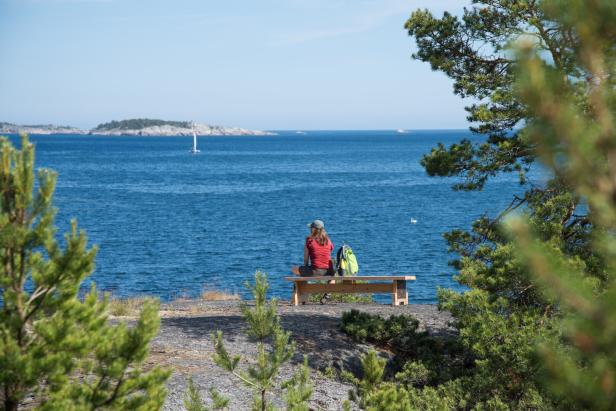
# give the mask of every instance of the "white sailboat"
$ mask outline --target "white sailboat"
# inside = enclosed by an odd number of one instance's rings
[[[193,145],[191,151],[190,149],[190,153],[195,154],[200,153],[200,150],[198,150],[197,145],[197,138],[195,130],[194,123],[192,125],[193,141]]]

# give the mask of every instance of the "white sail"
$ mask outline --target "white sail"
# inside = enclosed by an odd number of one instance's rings
[[[193,125],[193,130],[192,128],[193,136],[193,146],[190,152],[194,154],[199,152],[201,151],[197,149],[197,138],[196,133],[194,127],[194,123]]]

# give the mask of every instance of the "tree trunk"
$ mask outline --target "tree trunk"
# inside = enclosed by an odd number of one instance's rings
[[[14,399],[13,393],[9,391],[8,387],[5,387],[4,394],[4,411],[17,411],[18,409],[19,402],[15,397]]]

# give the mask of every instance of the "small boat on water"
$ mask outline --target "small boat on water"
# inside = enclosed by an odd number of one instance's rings
[[[193,139],[193,145],[190,151],[191,154],[195,154],[200,153],[200,150],[198,150],[197,145],[197,138],[194,126],[194,123],[192,127]]]
[[[408,132],[407,130],[403,129],[397,129],[396,132],[400,134],[407,134]]]

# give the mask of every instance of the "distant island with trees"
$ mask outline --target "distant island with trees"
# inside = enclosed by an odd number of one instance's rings
[[[106,123],[102,123],[96,126],[92,131],[107,131],[116,129],[127,130],[136,130],[156,126],[170,126],[184,128],[191,128],[192,123],[188,121],[171,121],[156,119],[150,119],[144,118],[142,119],[131,119],[118,121],[114,120]]]
[[[265,131],[205,124],[188,121],[171,121],[158,119],[138,118],[137,119],[115,120],[100,124],[90,130],[86,130],[71,126],[41,125],[21,125],[5,122],[0,122],[0,133],[13,134],[42,134],[46,135],[57,134],[87,134],[91,135],[128,136],[187,136],[192,135],[193,131],[200,136],[221,136],[244,135],[257,136],[274,135],[275,133]]]

